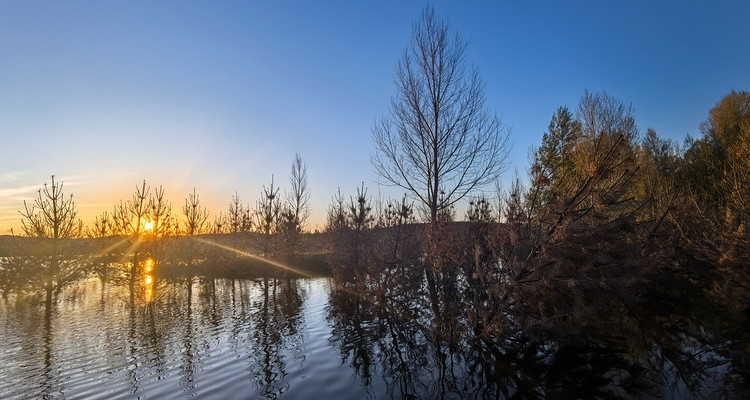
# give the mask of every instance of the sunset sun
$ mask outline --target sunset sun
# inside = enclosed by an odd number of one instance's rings
[[[148,221],[144,223],[144,230],[148,231],[152,231],[154,227],[154,225],[152,221]]]

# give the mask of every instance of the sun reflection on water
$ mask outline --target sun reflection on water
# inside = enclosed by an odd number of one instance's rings
[[[152,275],[149,274],[153,269],[154,260],[150,258],[146,260],[144,267],[144,273],[143,282],[145,295],[144,298],[145,303],[148,304],[152,302],[154,297],[154,281]]]

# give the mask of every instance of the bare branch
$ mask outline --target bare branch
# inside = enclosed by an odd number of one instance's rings
[[[390,114],[374,124],[371,131],[377,149],[371,161],[377,173],[388,183],[405,189],[428,209],[430,221],[435,222],[439,213],[447,209],[474,191],[496,180],[505,169],[509,146],[509,135],[498,117],[485,110],[484,84],[475,69],[467,71],[465,58],[468,44],[457,34],[451,37],[448,24],[437,18],[431,8],[427,8],[414,26],[412,42],[398,62],[394,75],[396,92],[391,100]]]

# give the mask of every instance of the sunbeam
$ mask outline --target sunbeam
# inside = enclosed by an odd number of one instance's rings
[[[208,240],[199,238],[194,238],[203,243],[228,251],[247,257],[253,258],[278,268],[292,272],[308,278],[313,278],[314,276],[308,273],[278,262],[244,251]],[[387,311],[394,315],[398,316],[402,321],[410,321],[417,324],[423,330],[427,331],[430,329],[422,323],[416,318],[404,312],[396,310],[386,304],[380,305],[385,307]],[[336,285],[337,288],[346,292],[351,295],[356,296],[365,301],[377,305],[380,303],[373,298],[351,289],[342,285]]]
[[[130,254],[134,252],[140,245],[143,241],[143,238],[140,236],[138,236],[135,242],[134,241],[132,245],[127,251],[123,253],[123,263],[128,258]]]
[[[121,246],[127,242],[129,238],[126,237],[121,239],[102,250],[98,252],[97,256],[102,256],[107,254],[117,248]]]
[[[240,255],[258,260],[281,269],[295,273],[308,278],[313,278],[314,276],[306,272],[281,263],[276,261],[270,260],[266,258],[244,251],[229,246],[223,245],[209,240],[198,238],[194,238],[203,243],[211,245],[221,249],[235,253]]]

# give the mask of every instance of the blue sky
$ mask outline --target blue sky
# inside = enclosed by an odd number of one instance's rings
[[[0,235],[19,228],[18,210],[53,173],[65,183],[66,192],[74,194],[86,224],[98,213],[129,197],[139,182],[163,186],[176,211],[194,186],[214,215],[226,208],[235,190],[245,202],[253,203],[273,175],[285,187],[295,151],[308,163],[313,210],[310,228],[323,224],[326,207],[338,187],[348,195],[363,181],[373,195],[379,191],[370,161],[373,148],[370,130],[373,121],[385,113],[394,90],[392,70],[410,39],[412,26],[427,2],[391,1],[83,2],[3,1],[0,8]],[[431,1],[436,12],[471,42],[467,59],[478,68],[486,83],[487,108],[500,114],[512,135],[511,166],[503,182],[507,185],[516,170],[525,175],[530,147],[538,145],[553,113],[562,104],[574,109],[585,90],[605,91],[621,101],[633,104],[641,133],[651,126],[664,137],[682,141],[687,134],[699,136],[698,126],[713,105],[731,89],[750,90],[750,31],[747,27],[749,2],[581,1],[468,1]],[[381,186],[382,193],[400,196],[400,191]]]

